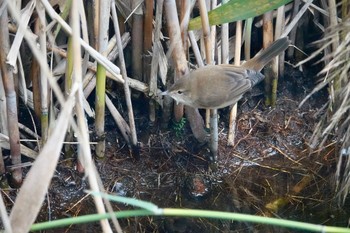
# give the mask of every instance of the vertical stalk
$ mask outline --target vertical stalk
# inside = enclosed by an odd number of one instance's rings
[[[152,51],[151,70],[149,80],[149,96],[153,96],[157,94],[157,79],[160,51],[162,48],[160,40],[161,34],[162,23],[163,5],[164,1],[162,0],[158,0],[156,3],[155,23],[154,34],[153,48]],[[155,122],[156,107],[155,102],[154,100],[150,100],[149,105],[150,103],[150,114],[149,114],[151,122]],[[146,15],[148,14],[147,12]]]
[[[272,92],[273,83],[277,78],[277,74],[272,71],[271,65],[275,60],[273,59],[270,63],[270,67],[269,65],[265,67],[265,97],[266,95],[265,104],[268,106],[275,106],[276,97],[276,93]],[[263,15],[263,47],[266,48],[273,42],[273,15],[272,11],[268,12]]]
[[[187,65],[187,61],[185,56],[183,44],[181,40],[181,33],[177,13],[175,0],[164,0],[164,7],[166,14],[167,27],[169,32],[170,42],[171,43],[170,48],[172,51],[172,56],[175,63],[176,73],[181,77],[189,72]],[[204,129],[204,123],[197,109],[189,107],[185,107],[186,115],[188,119],[193,133],[197,140],[201,142],[205,142],[207,140],[206,133]],[[175,120],[179,121],[183,115],[183,105],[175,105],[174,110]]]
[[[105,116],[105,98],[106,76],[106,69],[102,65],[98,64],[97,69],[96,80],[97,78],[96,87],[96,96],[95,101],[96,115],[95,128],[97,140],[96,151],[96,155],[101,158],[105,156],[105,140],[104,136],[105,130],[104,132]],[[96,1],[100,4],[97,5],[99,18],[98,16],[99,23],[98,21],[99,28],[98,32],[98,36],[95,35],[96,38],[98,38],[98,51],[107,57],[106,51],[108,43],[109,16],[110,12],[110,0],[104,0],[102,1]]]
[[[229,62],[229,24],[227,23],[223,23],[221,29],[221,63],[224,64],[228,64]],[[228,0],[223,0],[222,3],[223,4],[224,4],[228,2]]]
[[[144,48],[143,55],[144,53],[143,66],[143,77],[144,81],[150,85],[153,83],[152,86],[153,92],[154,90],[154,80],[151,81],[151,78],[155,78],[156,77],[151,77],[151,68],[150,64],[152,63],[152,58],[150,55],[152,48],[153,23],[153,18],[154,0],[147,0],[149,1],[145,1],[144,35],[143,40]],[[150,99],[149,102],[149,117],[151,124],[155,124],[156,116],[156,104],[154,100]],[[159,40],[159,33],[158,35],[154,37],[154,41]],[[158,24],[162,21],[161,17],[160,19],[155,20]],[[155,93],[152,93],[150,88],[150,95],[152,95]],[[153,56],[157,56],[154,53]]]
[[[197,63],[199,67],[203,67],[204,65],[203,59],[202,59],[198,45],[194,34],[193,31],[189,31],[188,34],[192,49]]]
[[[250,59],[251,55],[251,38],[253,18],[250,18],[246,20],[245,25],[245,33],[244,38],[245,36],[244,43],[245,41],[244,48],[244,52],[245,60],[248,61]]]
[[[144,25],[143,5],[145,5],[147,10],[148,5],[148,1],[145,1],[144,4],[139,0],[132,0],[132,10],[134,11],[132,17],[131,41],[132,47],[132,74],[134,78],[138,80],[143,81],[143,62],[144,42]],[[150,33],[150,37],[152,40],[152,29]],[[152,18],[151,20],[151,27],[152,25]]]
[[[227,23],[223,24],[222,23],[221,34],[221,60],[222,64],[228,64],[229,62],[229,24]],[[228,0],[223,0],[222,3],[224,4],[228,2]],[[231,125],[230,122],[229,125]],[[232,110],[231,111],[232,113]]]
[[[210,112],[210,123],[211,141],[210,145],[211,143],[210,150],[211,148],[212,159],[214,163],[217,161],[218,153],[218,140],[219,142],[218,133],[218,113],[217,109],[211,109]],[[211,43],[209,46],[210,52],[208,55],[206,50],[207,57],[212,57],[210,58],[212,59],[208,60],[208,64],[213,65],[214,63],[214,53],[216,46],[216,25],[214,25],[210,27],[210,41],[207,41],[207,43]],[[215,8],[217,4],[217,0],[210,1],[211,3],[211,10]],[[207,12],[206,13],[206,17],[208,17]],[[208,25],[209,25],[209,20],[207,21]]]
[[[5,93],[4,84],[2,80],[2,76],[0,72],[0,110],[1,108],[0,115],[0,132],[3,134],[8,136],[8,125],[7,116],[6,97]]]
[[[176,73],[174,77],[174,83],[177,78],[182,76],[188,73],[187,60],[184,52],[184,48],[183,44],[181,40],[181,34],[178,17],[176,5],[175,0],[164,0],[164,6],[166,11],[167,23],[171,45],[170,49],[172,49],[172,55],[175,62],[175,71]],[[183,104],[175,104],[174,107],[174,113],[175,121],[179,122],[183,116]]]
[[[49,110],[48,112],[49,107],[48,106],[49,100],[48,96],[49,90],[46,74],[41,70],[40,71],[40,85],[41,91],[40,89],[41,105],[41,132],[42,144],[45,144],[47,140],[48,136],[48,128]],[[39,36],[40,48],[44,62],[47,63],[47,53],[46,49],[47,45],[46,40],[46,25],[45,10],[41,2],[38,2],[36,6],[37,11],[39,20]]]
[[[209,21],[207,13],[208,12],[205,0],[198,0],[200,12],[201,20],[202,24],[203,36],[205,44],[205,55],[208,66],[213,64],[212,47],[212,40],[211,36],[210,31]]]
[[[0,110],[1,108],[0,115],[0,132],[5,135],[8,135],[8,127],[7,116],[6,97],[3,82],[1,76],[2,78],[1,72],[0,74]],[[5,164],[3,158],[2,149],[0,145],[0,176],[1,176],[5,175],[6,171],[5,168]],[[6,179],[4,180],[0,179],[0,187],[6,186],[5,185],[1,185],[6,183]]]
[[[276,23],[275,34],[275,40],[276,40],[280,38],[285,27],[285,7],[284,5],[280,7],[279,7],[277,11]],[[273,68],[277,74],[282,75],[284,74],[284,57],[282,54],[280,57],[279,55],[276,61],[275,67],[273,67]],[[272,87],[277,89],[277,84],[276,82],[276,86]]]
[[[73,80],[72,78],[73,72],[73,68],[74,64],[73,63],[74,57],[72,40],[72,36],[71,35],[68,39],[67,56],[67,61],[66,70],[65,77],[66,75],[65,82],[65,97],[68,97],[70,93],[72,85]]]
[[[102,0],[92,0],[92,16],[93,14],[92,18],[94,19],[93,24],[93,37],[91,41],[92,42],[94,46],[93,46],[98,52],[99,50],[99,44],[100,26],[101,21],[100,14],[100,9],[101,1],[104,1]]]
[[[36,59],[33,57],[31,66],[30,71],[30,76],[32,83],[33,94],[33,98],[34,110],[36,117],[40,119],[41,113],[41,107],[40,88],[40,79],[39,81],[40,75],[40,67]],[[40,22],[39,18],[36,18],[34,25],[34,32],[35,34],[39,34],[39,28]]]
[[[77,116],[77,121],[79,128],[79,136],[78,138],[80,141],[79,159],[86,168],[86,174],[88,177],[90,186],[92,190],[96,192],[100,191],[98,185],[98,181],[96,175],[96,171],[92,162],[90,149],[89,144],[89,138],[88,129],[85,117],[83,106],[83,97],[82,72],[81,49],[79,41],[80,39],[80,23],[78,10],[82,5],[82,1],[74,0],[72,4],[71,11],[71,15],[72,35],[70,38],[70,42],[71,64],[75,67],[71,71],[71,76],[69,77],[78,89],[75,93],[76,100],[75,105]],[[105,214],[106,212],[103,203],[102,198],[98,197],[94,197],[96,207],[99,214]],[[112,232],[111,228],[107,219],[100,220],[100,221],[103,232]],[[71,90],[72,86],[69,86],[70,90]]]
[[[11,157],[11,161],[13,165],[19,165],[21,162],[20,141],[18,124],[17,102],[12,69],[6,62],[6,58],[8,54],[9,50],[9,43],[10,39],[9,36],[8,27],[3,26],[8,24],[8,19],[6,3],[2,0],[0,0],[0,6],[4,6],[2,13],[0,16],[0,25],[2,25],[0,28],[0,65],[2,80],[4,88],[6,99],[8,130],[10,147]],[[18,187],[22,184],[22,170],[20,167],[12,169],[11,179],[13,186]]]
[[[180,3],[181,7],[180,16],[180,25],[182,42],[184,46],[185,51],[184,51],[187,55],[188,53],[188,40],[187,42],[188,36],[187,30],[188,26],[190,17],[190,12],[191,6],[189,1],[185,0],[181,0]]]
[[[231,111],[230,112],[229,125],[228,140],[227,144],[230,146],[234,146],[235,142],[234,140],[235,138],[236,121],[237,115],[237,103],[235,103],[232,107]],[[234,65],[239,66],[240,64],[241,53],[242,35],[242,21],[237,21],[236,26],[235,50]]]
[[[213,62],[212,64],[215,64],[215,57],[217,60],[217,52],[215,55],[215,53],[217,46],[216,29],[216,25],[212,25],[211,27],[210,25],[210,29],[211,45],[211,54]],[[210,10],[212,10],[216,8],[217,6],[217,0],[213,0],[209,2],[211,3],[210,7]]]
[[[210,29],[208,15],[207,11],[208,12],[205,0],[198,0],[199,6],[202,25],[204,42],[205,42],[205,52],[207,63],[208,65],[212,65],[214,63],[213,59],[212,46],[212,34],[210,33]],[[210,148],[212,156],[214,161],[216,161],[217,157],[218,147],[218,120],[217,109],[210,109],[210,133],[211,131],[210,137],[211,141],[210,142]]]
[[[116,41],[118,49],[119,55],[120,64],[121,72],[122,75],[124,80],[124,88],[126,103],[128,109],[128,113],[129,123],[131,135],[131,140],[133,152],[133,154],[137,159],[139,156],[138,145],[137,138],[136,129],[133,111],[133,106],[132,106],[130,89],[128,83],[128,79],[127,75],[125,62],[124,58],[123,45],[122,46],[120,31],[118,21],[117,13],[114,4],[112,4],[112,15],[114,23],[114,27],[116,36]]]
[[[292,18],[293,20],[298,13],[299,12],[300,0],[294,0],[293,3]],[[296,44],[295,43],[297,28],[299,27],[295,26],[291,31],[289,35],[289,39],[290,39],[292,44]],[[290,60],[293,57],[295,48],[292,46],[290,46],[287,50],[287,56]]]
[[[96,148],[96,155],[101,158],[104,157],[105,149],[104,128],[105,120],[104,115],[105,117],[105,97],[104,92],[105,94],[106,78],[106,71],[104,67],[100,64],[97,65],[96,77],[97,81],[96,82],[96,88],[95,109],[96,114],[95,121],[95,128],[97,141]]]
[[[112,101],[107,97],[109,96],[105,95],[106,99],[106,107],[108,108],[115,120],[119,129],[128,145],[131,145],[129,136],[131,135],[130,133],[130,129],[128,125],[122,117],[118,111],[112,103]],[[92,77],[94,76],[94,72],[90,71],[85,75],[84,84],[84,95],[86,99],[91,93],[95,87],[96,85],[96,79]],[[110,39],[108,47],[108,54],[107,58],[112,61],[116,59],[118,55],[115,44],[116,44],[116,38],[115,36]],[[129,38],[129,33],[125,33],[122,38],[123,42],[123,49],[126,47],[129,41],[130,37]]]
[[[67,55],[66,64],[65,82],[64,92],[66,99],[70,94],[73,81],[72,79],[74,63],[73,65],[74,55],[72,40],[72,36],[71,35],[68,39]],[[72,158],[75,153],[70,143],[64,145],[64,155],[65,159]],[[72,131],[70,126],[68,126],[67,134],[66,135],[65,139],[68,143],[69,142],[73,141],[73,131]],[[71,159],[66,161],[71,165],[73,164]]]

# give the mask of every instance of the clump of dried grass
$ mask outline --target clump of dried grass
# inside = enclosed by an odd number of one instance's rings
[[[350,72],[350,18],[335,27],[326,30],[324,38],[317,42],[315,42],[322,45],[308,60],[314,57],[341,37],[339,46],[334,49],[332,53],[324,56],[322,60],[325,62],[325,68],[318,74],[324,78],[303,101],[301,105],[313,94],[324,87],[328,86],[329,94],[329,100],[326,104],[327,110],[317,125],[313,136],[311,140],[311,144],[314,148],[317,145],[320,149],[324,146],[326,141],[335,139],[339,142],[340,150],[336,173],[336,187],[338,204],[343,205],[350,190],[350,117],[349,113],[350,105],[350,84],[349,80]]]

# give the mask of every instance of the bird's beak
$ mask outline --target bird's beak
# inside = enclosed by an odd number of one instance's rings
[[[165,91],[161,93],[162,96],[167,95],[168,95],[168,91]]]

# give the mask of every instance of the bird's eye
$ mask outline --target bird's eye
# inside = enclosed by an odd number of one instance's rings
[[[182,94],[184,92],[180,90],[176,92],[178,93],[176,94]]]

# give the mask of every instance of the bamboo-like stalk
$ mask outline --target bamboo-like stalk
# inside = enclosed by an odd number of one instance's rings
[[[270,98],[270,104],[271,106],[275,106],[277,101],[277,91],[279,74],[283,74],[284,68],[284,56],[280,56],[271,60],[270,65],[271,63],[271,66],[267,68],[265,72],[268,73],[272,81],[270,88],[271,88]],[[285,20],[284,11],[284,6],[278,7],[276,19],[275,36],[275,40],[281,37],[281,35],[284,29]],[[267,47],[270,43],[270,42],[269,43],[263,45]],[[271,34],[271,32],[267,32],[267,34]],[[270,40],[270,38],[267,39]],[[271,14],[272,16],[272,11]],[[281,66],[278,65],[280,64]],[[265,39],[264,42],[265,43]]]
[[[32,82],[33,97],[34,111],[37,118],[40,119],[41,113],[41,107],[40,88],[39,78],[40,76],[40,70],[39,65],[36,59],[34,58],[33,58],[30,70],[30,78]],[[39,34],[39,30],[40,22],[38,18],[36,18],[34,25],[34,32],[37,34]]]
[[[71,91],[71,89],[73,81],[72,77],[73,73],[74,62],[73,61],[75,56],[74,52],[74,48],[72,42],[72,37],[71,35],[68,39],[67,56],[65,79],[64,80],[65,88],[64,86],[65,91],[64,92],[66,97],[68,97]],[[64,147],[64,156],[66,159],[71,158],[72,158],[75,153],[75,152],[70,144],[65,144]],[[65,141],[69,142],[73,141],[74,136],[73,132],[70,128],[70,126],[68,126],[67,135],[66,133]],[[70,165],[73,165],[72,164],[72,160],[70,159],[68,163],[71,163]]]
[[[3,0],[0,1],[0,6],[3,6],[3,11],[0,15],[0,52],[0,65],[2,80],[4,87],[5,94],[6,98],[7,116],[8,129],[8,133],[10,140],[11,161],[13,165],[17,165],[21,163],[21,154],[20,150],[18,122],[17,105],[17,101],[14,83],[13,79],[13,75],[11,67],[6,63],[6,58],[9,52],[9,40],[10,42],[8,27],[2,25],[7,25],[8,21],[7,9],[6,4]],[[22,170],[21,167],[13,169],[11,176],[11,181],[15,187],[19,187],[22,182]]]
[[[234,146],[235,142],[234,140],[235,138],[236,121],[237,115],[237,103],[235,103],[232,107],[231,112],[230,110],[229,125],[229,130],[228,134],[227,145],[232,146]],[[236,31],[235,46],[235,50],[234,65],[239,66],[240,64],[241,51],[242,37],[242,21],[237,21],[236,24]]]
[[[173,102],[174,103],[173,99],[169,96],[164,96],[163,100],[162,111],[162,116],[160,120],[160,124],[162,129],[168,129],[170,120],[171,120],[173,113],[174,106]],[[163,10],[164,8],[164,0],[160,0],[162,1],[157,1],[156,10],[156,17],[155,15],[156,20],[155,31],[154,42],[153,46],[155,47],[157,45],[158,49],[153,51],[152,66],[151,76],[157,75],[157,77],[159,73],[156,67],[161,67],[156,62],[157,59],[159,62],[159,59],[154,57],[154,52],[158,53],[159,55],[159,49],[163,49],[160,44],[156,45],[158,44],[156,43],[160,43],[159,38],[155,35],[158,34],[158,29],[159,23],[157,20],[159,16],[160,12],[159,8],[161,3]],[[162,81],[164,86],[167,88],[171,85],[171,80],[169,80],[169,76],[167,74],[165,78],[164,75]],[[166,68],[168,74],[173,73],[176,75],[176,72],[173,72],[173,69],[171,69],[171,73],[168,66]],[[166,14],[165,10],[162,14],[162,16]],[[180,19],[182,19],[182,17],[180,14]],[[182,0],[180,4],[183,4]],[[150,87],[150,90],[154,89]],[[185,49],[185,46],[182,47]],[[153,92],[150,93],[153,94]]]
[[[145,1],[145,6],[144,25],[144,29],[143,46],[144,44],[143,51],[144,56],[143,59],[143,78],[144,82],[149,84],[151,88],[151,82],[152,84],[152,89],[150,89],[150,97],[155,93],[151,93],[156,89],[156,85],[154,88],[155,80],[156,76],[151,77],[151,68],[150,64],[151,64],[155,55],[150,56],[150,52],[152,48],[153,22],[154,18],[153,19],[154,0]],[[156,118],[156,104],[154,100],[150,98],[149,103],[149,119],[151,124],[155,124]],[[162,18],[155,19],[155,21],[158,24],[162,22]],[[160,33],[156,36],[158,37],[154,36],[154,41],[159,40]]]
[[[229,64],[229,24],[227,23],[223,23],[221,27],[221,63],[224,64]],[[223,4],[227,3],[229,1],[227,0],[223,0],[222,3]]]
[[[204,38],[205,36],[202,28],[202,31],[200,41],[200,50],[202,55],[205,59],[207,64],[209,64],[208,62],[206,50],[206,39]],[[211,119],[211,113],[210,109],[206,109],[205,112],[205,125],[207,129],[210,129],[211,125],[210,121]],[[210,1],[208,0],[206,0],[206,7],[210,9]],[[203,26],[203,21],[202,24]],[[212,137],[212,134],[211,135]],[[212,138],[211,139],[212,141]]]
[[[244,48],[244,52],[245,60],[248,61],[251,57],[251,42],[252,28],[253,18],[250,18],[245,21],[245,31],[244,38],[245,36],[244,43],[245,41]]]
[[[119,27],[117,14],[114,3],[113,5],[112,3],[112,15],[114,26],[116,36],[116,40],[119,54],[120,66],[122,75],[124,80],[125,80],[124,84],[124,88],[126,103],[128,110],[129,125],[131,134],[131,146],[133,151],[133,155],[137,158],[139,157],[138,146],[137,136],[135,123],[133,109],[131,100],[131,96],[130,89],[128,84],[128,80],[125,62],[124,57],[124,55]]]
[[[143,71],[144,39],[144,24],[143,5],[146,5],[146,10],[148,6],[148,1],[145,1],[144,4],[139,0],[132,0],[132,8],[133,12],[132,19],[131,40],[132,48],[132,75],[134,79],[141,81],[145,81],[143,78]],[[152,40],[152,29],[150,35]],[[151,20],[151,27],[152,25],[152,18]]]
[[[176,1],[178,5],[179,6],[176,8],[180,8],[180,27],[181,39],[183,50],[184,56],[185,54],[186,59],[188,59],[188,50],[187,31],[188,25],[190,17],[190,12],[189,1],[181,0],[180,1]],[[177,107],[177,106],[174,107],[175,117],[175,121],[179,122],[181,120],[180,115],[178,116],[176,115]],[[180,76],[181,78],[181,76],[176,69],[176,71],[174,77],[174,83]],[[181,104],[180,103],[179,108],[181,108]],[[189,72],[188,68],[186,72]]]
[[[85,8],[83,4],[82,3],[80,8],[79,6],[79,15],[81,18],[81,24],[82,38],[88,45],[89,43],[89,39],[88,24],[86,16]],[[84,54],[82,64],[82,74],[85,75],[88,69],[88,65],[90,56],[88,52],[83,50]],[[68,3],[64,4],[67,5],[67,4]],[[73,0],[69,0],[71,1]],[[68,0],[67,2],[69,2]]]
[[[211,135],[210,148],[213,162],[215,163],[217,161],[218,153],[218,140],[219,142],[218,133],[218,110],[216,109],[211,109],[210,112],[210,131]]]
[[[49,117],[49,105],[48,107],[49,101],[49,89],[48,85],[47,78],[44,72],[40,70],[40,89],[41,113],[40,117],[41,121],[41,141],[42,145],[45,144],[48,137]],[[46,25],[45,10],[43,6],[39,1],[36,6],[37,14],[38,12],[39,24],[39,36],[40,48],[42,55],[42,57],[47,64],[47,53],[46,46],[47,48],[46,37]]]
[[[169,31],[170,41],[171,45],[170,50],[172,50],[172,55],[175,62],[175,71],[176,73],[174,77],[174,83],[176,80],[176,78],[181,77],[189,72],[188,70],[186,57],[184,52],[184,47],[181,40],[181,34],[176,6],[175,0],[165,0],[164,5],[166,14],[168,30]],[[182,104],[175,104],[174,107],[174,113],[175,121],[180,121],[184,113],[183,109],[184,109]]]
[[[192,49],[197,63],[199,67],[203,67],[204,65],[203,59],[202,59],[198,45],[194,34],[193,31],[189,31],[188,34]]]
[[[4,86],[2,79],[1,72],[0,75],[0,110],[1,108],[0,115],[0,132],[4,134],[4,135],[8,135],[8,127],[7,116],[6,97],[5,93]]]
[[[202,27],[203,31],[202,31],[205,44],[205,52],[207,64],[210,65],[214,64],[213,58],[212,45],[212,35],[210,31],[210,27],[209,23],[207,6],[205,0],[199,0],[198,2],[199,6],[202,25]],[[210,145],[210,149],[214,162],[217,158],[218,146],[218,119],[217,110],[215,109],[211,109],[210,112],[210,139],[211,137]]]
[[[291,18],[292,16],[293,20],[298,13],[300,4],[300,0],[294,0],[293,3],[293,8]],[[289,39],[293,45],[294,43],[295,45],[296,31],[297,33],[297,28],[295,25],[291,31],[289,35]],[[290,60],[293,57],[295,48],[292,46],[290,46],[287,50],[287,56]]]
[[[228,23],[224,23],[221,27],[221,63],[224,64],[228,64],[229,62],[229,25]],[[228,0],[223,0],[222,3],[224,4],[228,2]],[[230,113],[230,120],[231,118],[231,114],[233,110],[231,110]],[[231,128],[232,128],[231,123],[230,121],[229,126]]]
[[[78,88],[78,91],[75,92],[76,102],[75,108],[77,116],[77,120],[80,131],[79,138],[81,146],[80,145],[79,159],[83,164],[86,169],[86,173],[88,176],[91,189],[95,191],[100,191],[99,187],[98,182],[96,175],[96,171],[92,163],[89,141],[88,129],[84,113],[83,104],[82,72],[81,61],[81,49],[79,44],[80,34],[80,25],[78,9],[83,6],[81,1],[73,1],[72,6],[72,16],[71,21],[73,32],[71,39],[72,63],[74,66],[74,72],[72,72],[72,76],[74,83]],[[99,214],[103,214],[106,213],[103,203],[102,198],[98,198],[94,197],[96,207]],[[105,232],[112,232],[112,230],[108,222],[109,221],[105,219],[100,221],[104,233]]]
[[[265,67],[264,72],[265,70],[264,76],[265,74],[265,97],[266,95],[265,104],[268,106],[275,106],[276,102],[276,94],[278,93],[273,93],[273,89],[272,88],[277,80],[277,74],[272,72],[274,71],[271,68],[272,64],[275,60],[273,59],[270,63],[270,67],[269,65]],[[273,12],[272,11],[265,13],[263,16],[263,47],[266,48],[273,42]]]
[[[3,83],[1,73],[0,71],[0,109],[3,111],[0,111],[0,132],[3,134],[8,135],[8,127],[7,116],[6,97]],[[5,165],[2,152],[3,147],[4,146],[0,145],[0,175],[4,175],[6,172]]]
[[[89,38],[87,22],[84,5],[83,5],[82,1],[79,1],[79,3],[80,7],[78,7],[78,11],[80,19],[81,25],[81,31],[82,37],[85,42],[89,44]],[[87,73],[88,66],[89,62],[89,53],[85,51],[84,50],[84,55],[82,61],[82,65],[81,72],[83,76]],[[82,100],[82,104],[85,111],[90,117],[93,116],[92,110],[85,97],[83,96]],[[66,152],[65,153],[66,158],[70,156],[70,153],[73,157],[74,152],[73,148],[68,144],[68,145],[65,145]],[[84,167],[79,159],[78,161],[77,159],[76,167],[79,172],[84,172]],[[68,130],[67,133],[66,140],[69,139],[69,141],[73,141],[73,136],[72,131]],[[70,5],[71,7],[71,0],[66,2],[65,7],[65,11]],[[78,150],[78,153],[81,153],[81,150]],[[65,78],[69,77],[71,76],[65,76],[67,77]],[[71,37],[68,38],[71,39]]]
[[[162,24],[163,6],[164,0],[160,0],[156,2],[155,24],[154,33],[154,37],[152,53],[151,67],[149,81],[149,96],[152,96],[157,95],[157,83],[158,73],[160,54],[160,50],[163,49],[160,41]],[[151,122],[154,123],[156,119],[156,107],[155,102],[154,100],[150,100],[149,105],[149,117]],[[147,17],[149,13],[146,8],[146,15]],[[145,69],[145,72],[147,72],[147,69]],[[152,5],[152,10],[153,8],[153,3]],[[146,46],[146,41],[145,43],[145,48]],[[146,7],[147,9],[147,4],[146,3]]]
[[[212,40],[210,30],[209,21],[207,13],[208,12],[205,0],[198,0],[199,8],[202,21],[203,39],[204,37],[205,47],[205,54],[206,60],[208,65],[212,65],[213,63],[212,44]]]
[[[2,111],[0,111],[0,132],[6,135],[8,135],[8,129],[7,114],[6,99],[4,87],[2,79],[1,72],[0,73],[0,109],[2,109]],[[2,150],[3,148],[1,144],[0,147],[0,175],[5,175],[6,172],[4,159],[3,158]],[[6,182],[5,180],[4,183]]]
[[[217,31],[216,29],[216,25],[212,25],[210,26],[211,42],[212,42],[211,49],[212,50],[211,55],[212,53],[213,64],[218,64],[218,57],[217,44],[218,46],[216,35]],[[217,6],[217,0],[213,0],[208,2],[212,3],[211,4],[210,6],[210,10],[212,10],[216,8]]]
[[[178,17],[177,18],[177,13],[175,0],[164,0],[164,7],[166,14],[167,25],[169,33],[170,41],[171,45],[170,47],[175,65],[177,75],[183,76],[189,72],[187,65],[186,55],[185,57],[184,48],[181,39],[181,35]],[[198,141],[203,142],[207,140],[206,133],[203,126],[204,122],[199,113],[198,110],[190,107],[185,107],[186,115],[189,121],[192,131],[194,135]],[[178,121],[183,117],[183,111],[181,105],[175,105],[174,110],[175,119]]]
[[[93,27],[91,31],[91,25],[95,25],[94,24],[96,20],[95,13],[95,0],[91,0],[93,1],[86,1],[84,4],[86,9],[86,13],[87,23],[90,27],[89,32],[88,30],[89,42],[89,46],[90,44],[93,48],[97,49],[95,46],[95,30]],[[60,23],[58,22],[64,31],[66,30],[64,26]],[[50,15],[49,11],[48,14]],[[52,13],[54,13],[53,11]]]
[[[97,71],[96,80],[97,78],[96,87],[95,110],[96,114],[95,123],[95,129],[97,140],[96,151],[96,155],[101,158],[105,156],[105,141],[104,137],[105,131],[104,132],[105,118],[105,98],[106,76],[106,71],[105,67],[98,63],[97,67]],[[99,31],[94,33],[98,33],[98,35],[94,37],[98,38],[98,51],[105,56],[108,43],[109,16],[110,12],[110,0],[105,0],[103,1],[96,1],[99,3],[96,7],[100,10],[98,12],[99,16],[98,19]]]
[[[110,100],[106,94],[106,105],[109,110],[114,118],[117,125],[126,142],[127,142],[129,146],[131,144],[130,137],[131,133],[130,132],[130,128],[126,122]],[[96,79],[94,77],[93,79],[94,75],[93,71],[89,71],[86,75],[84,79],[84,95],[86,99],[91,93],[95,87],[96,83]],[[113,36],[108,45],[108,53],[109,53],[107,57],[109,60],[115,60],[119,53],[118,52],[115,45],[117,40]],[[123,49],[124,49],[130,40],[130,36],[129,33],[125,33],[122,38],[123,45]],[[146,92],[146,89],[142,91]],[[62,55],[65,56],[65,54]],[[129,84],[130,86],[130,81]]]
[[[97,63],[96,80],[97,78],[96,87],[95,109],[95,130],[97,139],[96,152],[96,156],[102,158],[104,157],[105,149],[104,128],[105,120],[104,115],[105,117],[105,80],[106,74],[105,70],[103,66]]]
[[[276,23],[275,30],[275,40],[279,39],[280,38],[285,27],[285,6],[283,5],[277,9]],[[275,73],[276,73],[280,76],[282,76],[284,73],[284,55],[281,55],[280,57],[279,55],[273,68]],[[277,89],[277,85],[273,87],[273,88]]]
[[[90,1],[92,2],[93,28],[93,38],[91,41],[92,44],[94,48],[98,51],[100,51],[100,44],[99,40],[101,31],[101,15],[100,17],[101,11],[101,1],[104,1],[102,0],[94,0]]]
[[[5,162],[3,158],[3,154],[2,151],[3,147],[1,145],[0,148],[0,175],[3,176],[7,173],[6,172]],[[0,181],[3,183],[1,184],[1,188],[3,188],[9,185],[8,184],[8,183],[6,179]]]
[[[184,51],[187,55],[188,53],[188,30],[187,30],[190,18],[190,14],[191,6],[190,1],[185,0],[181,0],[180,3],[180,25],[182,42],[184,46],[185,51]]]

